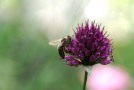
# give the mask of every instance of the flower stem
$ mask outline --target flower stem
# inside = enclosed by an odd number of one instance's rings
[[[83,86],[83,90],[86,90],[86,84],[87,80],[88,72],[85,71],[84,81]]]

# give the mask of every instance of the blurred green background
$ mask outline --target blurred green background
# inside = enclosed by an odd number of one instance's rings
[[[113,0],[80,0],[46,0],[0,0],[0,90],[82,90],[82,83],[81,79],[83,78],[80,73],[85,71],[80,67],[77,68],[68,66],[63,60],[60,60],[57,52],[56,48],[48,45],[48,42],[51,40],[57,39],[72,33],[73,32],[72,28],[76,28],[77,24],[83,22],[88,19],[90,20],[94,20],[104,25],[106,30],[110,33],[110,37],[113,38],[114,54],[114,58],[115,62],[113,64],[119,65],[125,68],[128,72],[134,78],[134,38],[134,26],[133,28],[134,20],[134,0],[117,0],[119,1]],[[96,10],[97,6],[100,10]],[[98,6],[99,4],[102,6]]]

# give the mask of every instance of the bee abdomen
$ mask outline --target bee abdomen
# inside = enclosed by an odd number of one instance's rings
[[[58,52],[61,58],[64,59],[65,55],[64,50],[64,46],[61,46],[58,48]]]

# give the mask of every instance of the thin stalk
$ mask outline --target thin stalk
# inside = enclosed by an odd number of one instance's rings
[[[86,90],[86,84],[87,80],[88,72],[85,71],[84,80],[83,86],[83,90]]]

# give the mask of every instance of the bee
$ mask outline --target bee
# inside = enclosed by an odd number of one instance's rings
[[[64,37],[64,38],[53,41],[51,41],[50,40],[49,45],[57,46],[58,52],[61,59],[64,59],[66,53],[70,53],[69,52],[66,48],[67,46],[68,48],[68,46],[71,42],[72,41],[72,37],[70,36],[66,36],[68,37]]]

